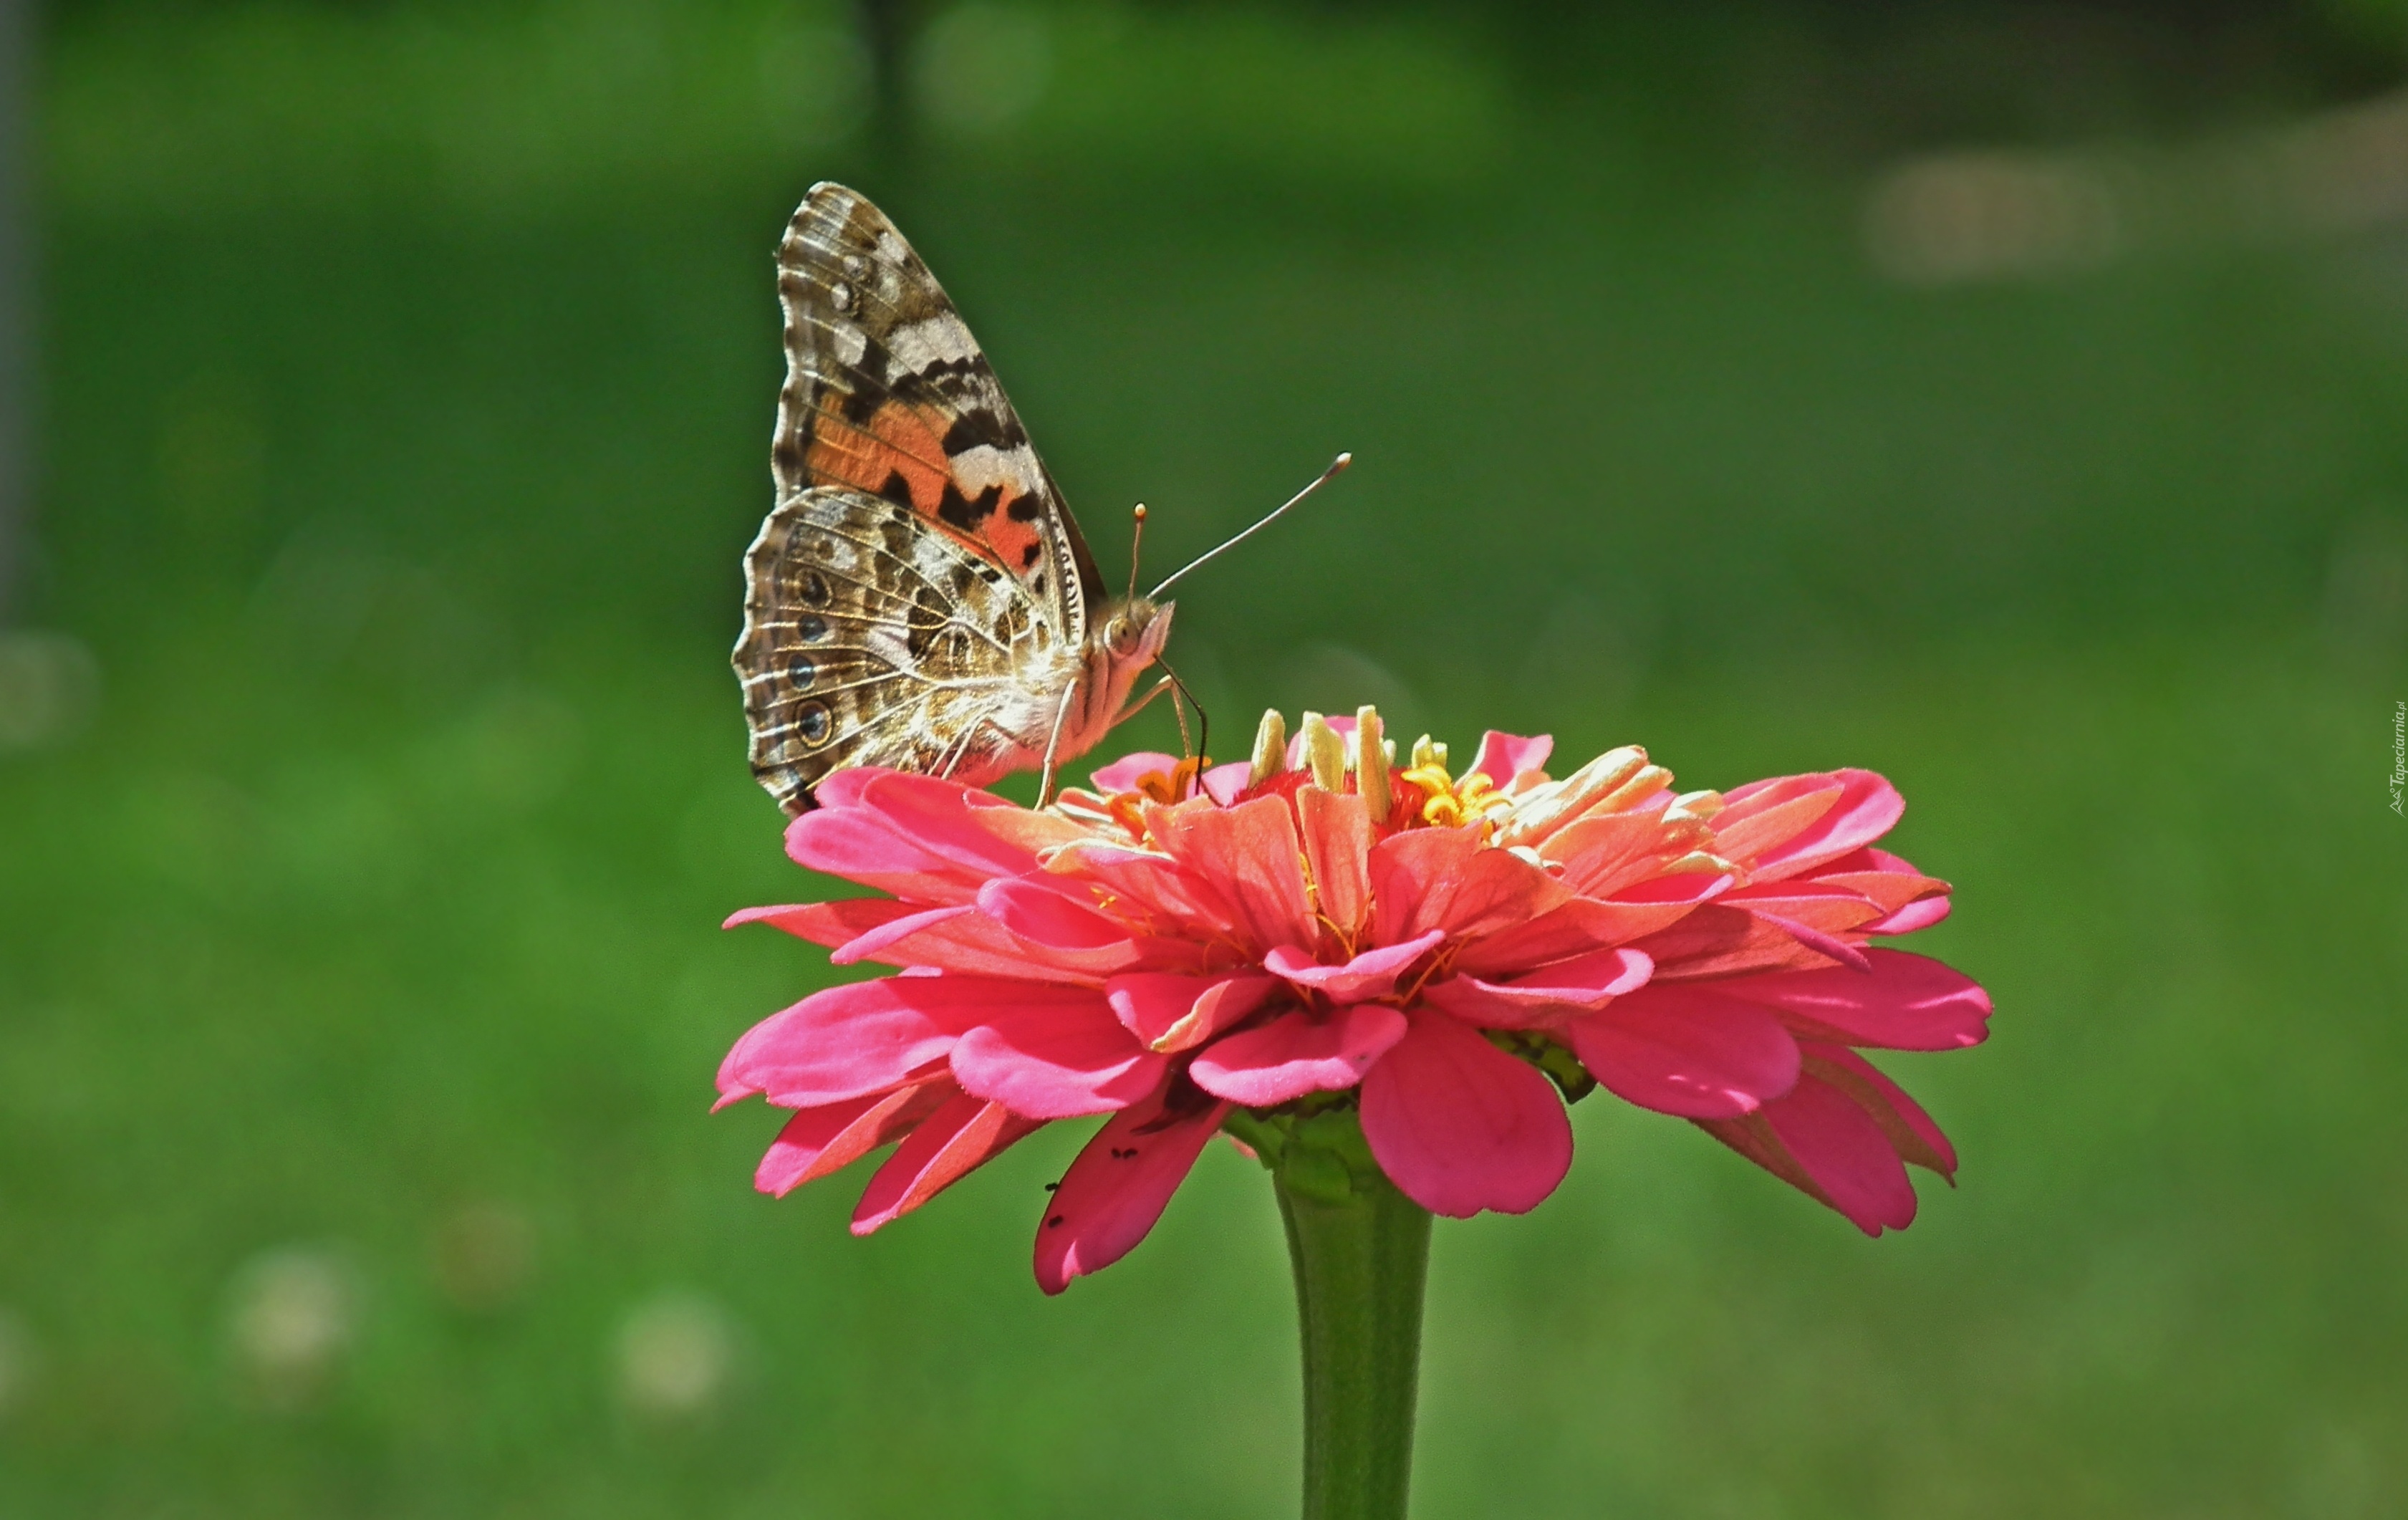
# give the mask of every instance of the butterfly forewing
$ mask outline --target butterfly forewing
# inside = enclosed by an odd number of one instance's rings
[[[778,254],[789,369],[781,397],[772,461],[781,500],[815,486],[844,485],[907,506],[1022,581],[1039,603],[1054,608],[1056,626],[1074,643],[1084,638],[1088,603],[1099,595],[1098,575],[1082,538],[985,356],[926,265],[887,219],[864,197],[839,185],[815,186],[791,222]]]

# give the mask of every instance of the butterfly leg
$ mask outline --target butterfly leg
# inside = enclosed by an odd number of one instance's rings
[[[1052,727],[1040,774],[1040,785],[1036,805],[1039,810],[1048,805],[1052,798],[1060,738],[1072,702],[1078,693],[1080,683],[1073,681],[1065,686]]]
[[[1122,712],[1114,721],[1114,726],[1134,717],[1155,698],[1175,684],[1171,678],[1166,676]]]
[[[981,730],[990,720],[990,714],[982,713],[965,725],[961,737],[953,745],[936,772],[940,778],[949,779],[967,757],[968,750]]]

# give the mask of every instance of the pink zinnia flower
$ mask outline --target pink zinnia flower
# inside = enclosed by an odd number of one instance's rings
[[[1051,1120],[1109,1115],[1060,1182],[1037,1232],[1036,1276],[1049,1294],[1122,1256],[1147,1233],[1206,1141],[1225,1126],[1256,1134],[1352,1103],[1372,1157],[1404,1194],[1440,1214],[1528,1211],[1556,1187],[1572,1157],[1566,1101],[1598,1084],[1634,1104],[1687,1118],[1874,1234],[1914,1216],[1904,1161],[1949,1174],[1955,1156],[1936,1125],[1854,1048],[1944,1049],[1979,1041],[1990,1005],[1978,985],[1934,961],[1867,945],[1942,917],[1948,886],[1870,847],[1900,811],[1896,791],[1869,771],[1783,778],[1720,795],[1671,793],[1670,776],[1635,749],[1612,752],[1556,782],[1542,771],[1550,742],[1491,733],[1460,778],[1426,738],[1397,770],[1369,709],[1357,723],[1308,716],[1293,745],[1269,713],[1251,761],[1204,772],[1163,755],[1132,755],[1036,811],[944,780],[867,768],[834,774],[786,838],[794,860],[886,895],[738,913],[900,973],[822,992],[766,1020],[738,1040],[719,1073],[723,1104],[757,1093],[796,1112],[761,1162],[757,1185],[779,1195],[898,1140],[855,1209],[855,1233],[877,1229]]]

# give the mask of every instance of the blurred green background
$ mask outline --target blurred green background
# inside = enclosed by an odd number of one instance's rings
[[[1873,1242],[1682,1124],[1590,1099],[1570,1179],[1534,1216],[1440,1224],[1433,1261],[1415,1513],[1423,1516],[2384,1516],[2408,1510],[2407,825],[2389,810],[2394,707],[2408,695],[2408,9],[2358,5],[935,6],[856,12],[781,0],[81,3],[45,9],[33,54],[39,484],[0,683],[0,1513],[40,1518],[1220,1516],[1293,1513],[1298,1450],[1292,1300],[1268,1181],[1216,1146],[1139,1253],[1049,1302],[1026,1265],[1041,1196],[1082,1137],[1059,1126],[867,1242],[844,1232],[859,1172],[774,1203],[749,1186],[771,1112],[708,1113],[716,1060],[742,1028],[830,977],[819,952],[721,916],[824,890],[783,862],[726,667],[781,367],[769,252],[807,185],[844,177],[891,210],[968,312],[1110,566],[1141,497],[1166,569],[1275,503],[1343,447],[1358,466],[1308,510],[1182,586],[1174,652],[1230,751],[1261,708],[1382,706],[1404,731],[1552,730],[1569,756],[1636,740],[1694,787],[1850,763],[1886,771],[1911,800],[1898,847],[1957,885],[1957,916],[1923,940],[1993,989],[1996,1038],[1975,1053],[1887,1062],[1958,1140],[1965,1167],[1908,1233]]]

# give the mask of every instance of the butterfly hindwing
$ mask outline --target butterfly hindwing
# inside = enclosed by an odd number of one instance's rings
[[[1088,607],[1102,595],[1092,555],[986,358],[927,267],[888,220],[864,197],[839,185],[815,185],[791,222],[778,255],[789,373],[780,404],[772,463],[781,502],[815,487],[847,487],[908,508],[1015,579],[1053,624],[1055,635],[1075,646],[1085,638]]]
[[[878,764],[924,773],[978,774],[997,742],[1029,723],[1031,672],[1055,670],[1067,658],[1057,633],[1027,585],[910,507],[850,488],[820,486],[791,496],[767,518],[746,557],[745,625],[733,657],[743,687],[754,773],[790,813],[810,807],[810,788],[832,769]]]

